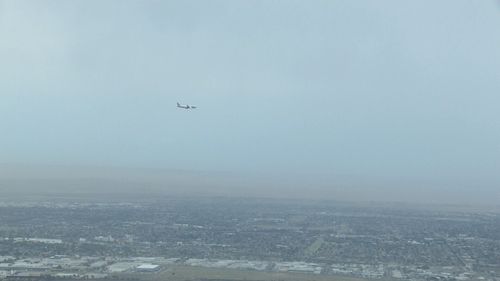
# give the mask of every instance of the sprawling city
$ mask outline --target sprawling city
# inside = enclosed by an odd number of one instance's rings
[[[0,281],[500,281],[500,0],[441,0],[437,1],[365,0],[0,0]]]
[[[15,280],[71,280],[75,279],[136,280],[357,280],[363,279],[386,280],[426,280],[433,281],[500,280],[500,213],[498,209],[429,205],[406,205],[394,203],[353,203],[330,201],[284,200],[249,198],[171,198],[156,197],[152,199],[141,198],[124,201],[86,198],[75,200],[69,198],[2,201],[0,205],[0,279]]]

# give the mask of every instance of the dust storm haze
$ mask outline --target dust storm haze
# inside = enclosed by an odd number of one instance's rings
[[[330,199],[357,201],[400,201],[437,203],[496,204],[500,201],[500,84],[498,80],[500,69],[500,12],[495,1],[260,1],[0,1],[0,192],[13,194],[59,192],[128,194],[132,193]],[[175,107],[176,102],[197,104],[198,109],[187,111]]]

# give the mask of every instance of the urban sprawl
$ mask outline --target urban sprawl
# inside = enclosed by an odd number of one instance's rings
[[[258,272],[293,272],[318,276],[340,276],[371,279],[450,281],[482,280],[500,281],[500,213],[494,210],[462,209],[456,206],[411,205],[372,203],[359,204],[327,201],[209,198],[157,198],[148,200],[130,200],[126,202],[76,201],[68,199],[53,201],[3,201],[0,205],[0,279],[17,279],[47,276],[56,278],[97,279],[116,277],[126,273],[155,274],[177,266],[244,270]]]

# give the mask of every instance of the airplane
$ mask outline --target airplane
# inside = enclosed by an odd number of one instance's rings
[[[177,107],[180,108],[189,110],[190,109],[196,109],[197,107],[198,106],[188,105],[181,105],[178,101],[177,103]]]

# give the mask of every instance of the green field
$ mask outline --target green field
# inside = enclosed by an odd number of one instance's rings
[[[325,241],[324,240],[322,237],[320,237],[312,243],[309,247],[305,249],[305,255],[307,256],[311,256],[315,254],[321,247]]]

